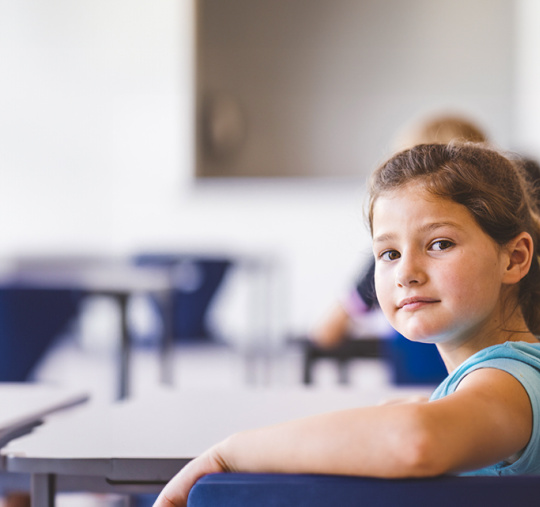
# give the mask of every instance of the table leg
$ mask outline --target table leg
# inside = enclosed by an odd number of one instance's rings
[[[55,501],[56,478],[54,474],[33,474],[31,481],[31,507],[54,507]]]
[[[166,291],[160,295],[160,299],[162,319],[162,330],[160,358],[160,364],[161,382],[168,385],[173,385],[173,370],[174,348],[173,325],[173,291]]]
[[[130,339],[128,325],[127,309],[128,297],[126,294],[118,294],[117,297],[120,307],[121,329],[120,367],[119,390],[118,398],[121,400],[127,398],[129,394],[130,344]]]

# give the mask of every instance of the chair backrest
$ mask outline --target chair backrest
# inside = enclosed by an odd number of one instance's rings
[[[207,319],[210,308],[230,269],[234,264],[233,260],[226,258],[200,257],[186,254],[153,253],[149,254],[139,254],[133,259],[136,265],[141,266],[162,267],[168,269],[173,279],[174,288],[173,301],[173,335],[175,339],[182,340],[197,339],[208,340],[213,338]]]
[[[22,287],[5,285],[0,287],[0,381],[9,382],[17,382],[26,380],[46,350],[76,315],[82,295],[76,291],[64,289],[46,289],[28,286]]]
[[[435,344],[430,344],[415,342],[407,339],[400,334],[396,332],[390,337],[382,341],[382,346],[384,350],[384,355],[387,359],[391,367],[393,383],[397,385],[407,385],[438,384],[446,377],[448,373]]]
[[[403,479],[397,480],[321,475],[273,474],[250,474],[229,473],[209,475],[199,480],[191,491],[188,500],[188,507],[326,507],[330,506],[349,507],[416,507],[420,506],[435,507],[476,507],[480,506],[499,507],[517,506],[522,507],[538,506],[540,494],[540,477],[441,477],[425,479]]]

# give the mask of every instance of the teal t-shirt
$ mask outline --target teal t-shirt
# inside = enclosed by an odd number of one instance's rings
[[[533,426],[530,440],[518,459],[512,463],[505,461],[480,469],[464,473],[459,475],[533,475],[540,474],[540,343],[534,344],[523,342],[507,342],[501,345],[497,345],[486,348],[470,357],[448,376],[437,388],[431,396],[431,400],[437,400],[454,392],[463,378],[472,371],[483,368],[493,368],[505,371],[515,377],[523,386],[530,398],[533,416]]]

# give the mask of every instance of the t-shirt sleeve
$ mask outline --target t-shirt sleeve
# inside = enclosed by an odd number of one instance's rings
[[[510,374],[519,381],[526,391],[531,403],[532,412],[533,416],[531,437],[526,447],[518,460],[510,464],[502,462],[492,467],[496,473],[502,475],[516,475],[523,474],[540,473],[540,371],[533,366],[514,359],[502,358],[495,358],[478,364],[473,367],[468,373],[483,368],[493,368],[505,371]]]

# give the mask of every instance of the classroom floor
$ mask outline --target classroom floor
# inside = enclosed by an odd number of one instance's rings
[[[302,381],[302,352],[300,348],[292,345],[266,356],[255,357],[221,344],[179,344],[175,347],[173,361],[173,385],[181,389],[247,386],[266,387],[299,386]],[[118,356],[114,350],[84,348],[75,338],[65,337],[46,357],[34,374],[35,380],[77,387],[88,390],[93,398],[114,401],[118,390]],[[143,346],[133,348],[131,360],[130,389],[133,396],[145,393],[160,385],[160,361],[157,349]],[[350,387],[378,387],[387,385],[390,381],[390,373],[386,365],[377,360],[356,360],[349,365]],[[338,372],[336,364],[329,360],[322,360],[315,366],[314,387],[335,386],[338,380]]]

